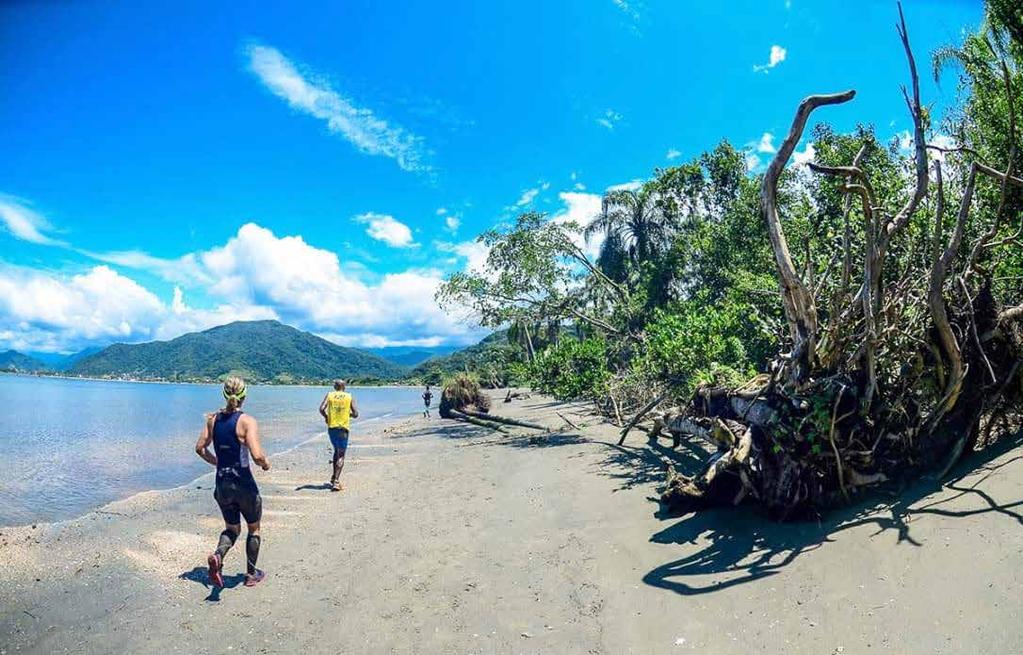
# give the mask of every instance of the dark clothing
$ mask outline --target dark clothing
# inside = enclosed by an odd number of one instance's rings
[[[428,392],[423,394],[424,405],[428,408],[431,404],[432,398],[433,397],[432,393]]]
[[[240,523],[240,516],[244,516],[247,523],[255,523],[260,520],[262,507],[261,498],[249,464],[249,452],[247,447],[239,441],[236,431],[238,418],[242,415],[239,410],[231,414],[218,413],[213,422],[213,442],[217,460],[216,485],[214,494],[226,523],[232,525]]]
[[[337,428],[328,428],[328,435],[331,443],[334,449],[344,455],[348,446],[350,433],[348,429],[339,427]]]

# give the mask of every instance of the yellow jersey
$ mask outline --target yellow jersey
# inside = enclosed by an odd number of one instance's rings
[[[327,394],[327,404],[326,409],[329,428],[341,428],[350,429],[350,424],[352,397],[349,393],[341,391],[332,391]]]

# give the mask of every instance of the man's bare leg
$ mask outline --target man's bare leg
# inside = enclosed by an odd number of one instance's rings
[[[340,490],[340,484],[339,482],[345,459],[345,453],[343,450],[335,448],[333,462],[333,474],[331,480],[331,485],[334,490]]]

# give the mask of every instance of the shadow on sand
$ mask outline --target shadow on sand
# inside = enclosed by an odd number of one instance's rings
[[[699,550],[657,567],[643,577],[644,583],[684,595],[697,595],[720,590],[774,575],[804,553],[821,547],[842,531],[866,525],[876,526],[873,536],[895,530],[899,544],[923,545],[911,536],[909,524],[913,515],[932,514],[948,517],[962,517],[994,512],[1023,524],[1023,516],[1015,509],[1023,506],[1023,499],[1000,504],[979,486],[997,470],[1023,457],[1019,455],[997,464],[993,461],[1023,443],[1022,433],[1004,438],[962,461],[953,471],[944,486],[933,479],[921,480],[902,490],[878,490],[850,506],[833,510],[819,523],[773,523],[751,506],[706,511],[688,515],[650,538],[652,542],[686,544]],[[632,484],[653,479],[656,467],[651,459],[641,461]],[[965,496],[974,496],[984,504],[978,509],[953,510],[947,504]],[[707,584],[698,582],[698,576],[714,575],[720,578]],[[942,489],[958,492],[929,498]],[[633,452],[621,463],[632,461],[642,455]],[[663,475],[663,461],[650,450],[650,455],[658,460]],[[657,516],[666,520],[672,518],[658,512]]]
[[[223,575],[224,583],[224,588],[222,589],[210,584],[207,568],[201,566],[197,566],[179,575],[180,579],[191,581],[201,584],[209,590],[209,594],[204,600],[211,602],[219,602],[222,591],[226,589],[232,589],[245,582],[245,576],[242,574],[228,575]]]
[[[316,484],[306,484],[296,487],[294,491],[309,490],[326,490],[328,491],[332,489],[331,485],[327,482]]]

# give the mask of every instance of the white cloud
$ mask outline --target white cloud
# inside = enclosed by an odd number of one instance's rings
[[[787,54],[787,49],[779,45],[772,45],[770,50],[768,63],[761,65],[754,65],[752,69],[756,72],[767,72],[786,60]]]
[[[461,222],[459,216],[455,215],[449,215],[445,217],[445,225],[447,230],[452,233],[456,232],[460,226]]]
[[[611,109],[607,109],[602,116],[596,119],[597,123],[609,130],[614,130],[616,124],[622,120],[623,116],[619,113]]]
[[[637,179],[631,181],[614,185],[607,187],[607,191],[616,191],[620,190],[635,191],[639,190],[643,184],[643,180]]]
[[[416,247],[410,228],[390,215],[380,214],[370,212],[359,215],[353,220],[368,225],[366,232],[371,238],[386,243],[392,247],[401,248]]]
[[[448,213],[448,209],[444,207],[441,207],[436,210],[436,215],[440,216],[444,215]]]
[[[463,261],[465,271],[471,273],[479,274],[484,272],[484,268],[491,249],[484,244],[475,240],[456,243],[437,242],[436,246],[438,250],[456,255]]]
[[[194,254],[190,254],[174,259],[161,258],[139,250],[100,252],[76,249],[79,253],[102,262],[139,270],[148,271],[168,281],[189,286],[196,284],[205,284],[211,281],[202,268]]]
[[[679,150],[672,148],[667,151],[666,155],[666,159],[671,160],[677,159],[682,154]]]
[[[802,151],[796,149],[793,153],[793,160],[796,166],[800,166],[805,164],[814,160],[816,152],[815,146],[812,142],[808,142]]]
[[[756,148],[757,152],[767,154],[774,154],[776,151],[773,141],[774,135],[769,132],[764,132]]]
[[[13,196],[0,194],[0,219],[7,231],[11,233],[16,238],[38,244],[64,246],[64,242],[55,240],[43,233],[53,229],[42,215],[29,208],[26,202]]]
[[[9,335],[6,340],[15,348],[46,350],[72,350],[94,341],[133,340],[152,337],[165,308],[156,296],[132,280],[121,275],[106,266],[96,266],[87,272],[69,277],[18,267],[0,266],[0,336]]]
[[[752,153],[747,153],[745,159],[745,164],[747,171],[751,172],[757,170],[761,165],[761,160],[756,154]]]
[[[563,208],[552,216],[552,221],[560,223],[573,222],[583,229],[600,213],[602,204],[602,197],[598,194],[574,192],[560,192],[559,197],[564,204]],[[580,233],[575,238],[576,243],[591,259],[597,256],[603,241],[603,235],[594,236],[588,243]]]
[[[367,108],[357,106],[332,88],[326,81],[301,73],[296,65],[275,48],[262,45],[250,45],[244,49],[249,68],[272,93],[285,100],[293,108],[311,115],[326,122],[329,130],[343,137],[364,153],[392,158],[403,170],[424,172],[431,169],[424,161],[423,139],[396,125],[392,125]]]

